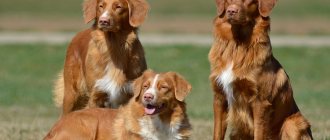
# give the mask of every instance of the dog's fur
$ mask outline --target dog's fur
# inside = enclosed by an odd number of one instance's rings
[[[270,23],[269,14],[277,0],[216,0],[218,11],[218,15],[214,21],[214,34],[215,40],[209,54],[209,59],[211,66],[210,80],[214,91],[214,140],[224,139],[227,125],[231,126],[230,139],[242,139],[246,140],[251,139],[259,140],[272,139],[295,140],[308,139],[312,139],[309,123],[301,114],[294,100],[292,88],[290,84],[288,76],[280,64],[273,56],[269,37]]]
[[[134,97],[130,100],[128,104],[118,109],[109,109],[95,108],[76,111],[62,117],[52,128],[45,138],[47,140],[56,140],[73,138],[82,140],[89,139],[128,140],[139,140],[146,139],[150,140],[181,139],[189,139],[191,128],[186,112],[184,100],[191,88],[190,84],[179,75],[173,72],[157,74],[148,70],[134,82]],[[151,96],[152,94],[153,98],[146,98]]]
[[[137,28],[141,25],[145,18],[149,7],[145,0],[84,0],[83,9],[85,22],[87,23],[95,19],[95,22],[91,28],[77,34],[72,41],[67,50],[66,58],[64,68],[55,84],[54,100],[58,107],[63,107],[63,114],[86,107],[88,108],[95,107],[111,107],[116,108],[123,104],[127,103],[133,95],[131,87],[131,82],[136,78],[140,76],[147,67],[142,46],[137,35]]]

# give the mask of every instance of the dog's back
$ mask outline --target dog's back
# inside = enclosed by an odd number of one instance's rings
[[[113,121],[117,114],[118,110],[113,109],[96,108],[92,109],[88,109],[76,111],[62,117],[52,128],[49,132],[44,139],[47,140],[65,140],[70,139],[89,140],[93,139],[94,140],[107,138],[112,139],[112,131]]]
[[[53,97],[54,102],[57,107],[63,107],[65,89],[71,89],[71,91],[66,91],[66,92],[77,93],[82,93],[81,95],[87,94],[87,88],[85,83],[85,79],[80,77],[84,77],[84,73],[82,73],[83,68],[85,65],[85,61],[89,45],[89,41],[90,42],[92,37],[91,36],[92,29],[88,29],[78,33],[72,40],[67,49],[66,56],[66,62],[64,65],[64,70],[61,71],[58,76],[57,81],[56,79],[53,92],[54,96],[54,99]],[[76,101],[75,105],[72,110],[75,110],[80,109],[87,104],[87,99],[84,99],[80,98],[79,101]],[[69,80],[67,83],[71,83],[74,84],[69,86],[75,87],[74,89],[66,87],[65,88],[64,82],[65,80],[64,76],[69,76],[65,79]],[[69,72],[64,73],[65,70],[69,70]],[[71,81],[76,79],[76,82]],[[76,91],[72,91],[73,90],[78,90]]]

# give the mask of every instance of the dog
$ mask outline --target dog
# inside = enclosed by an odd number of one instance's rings
[[[211,67],[210,80],[214,93],[214,99],[213,103],[214,111],[214,140],[224,139],[228,124],[231,129],[229,137],[234,140],[239,139],[247,140],[252,139],[257,140],[276,139],[291,140],[312,139],[312,136],[309,123],[302,115],[293,97],[293,93],[289,78],[280,63],[273,57],[271,44],[269,36],[270,26],[270,20],[269,15],[277,0],[216,0],[217,11],[218,15],[214,21],[214,41],[209,53],[209,59]]]
[[[82,140],[87,139],[94,139],[92,140],[104,139],[113,140],[111,139],[122,140],[139,140],[146,139],[150,140],[181,139],[188,139],[191,133],[191,126],[189,122],[184,101],[191,89],[191,85],[181,76],[178,74],[173,72],[161,73],[157,74],[151,70],[146,70],[143,75],[134,81],[134,97],[130,99],[128,104],[117,109],[101,108],[91,108],[72,112],[62,117],[53,127],[44,139],[47,140],[52,140],[71,139],[73,138]]]
[[[55,103],[58,107],[62,107],[62,111],[64,115],[68,113],[82,108],[105,107],[117,108],[121,105],[126,104],[133,95],[131,84],[133,80],[141,75],[147,68],[143,49],[137,34],[138,27],[142,24],[146,17],[149,7],[148,3],[144,0],[85,0],[83,6],[84,19],[87,24],[95,19],[95,21],[91,28],[78,33],[73,39],[68,48],[65,61],[64,68],[55,84],[54,97]]]

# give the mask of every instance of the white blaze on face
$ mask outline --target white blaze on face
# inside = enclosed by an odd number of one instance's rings
[[[152,84],[147,90],[145,93],[149,93],[153,95],[156,100],[157,83],[159,75],[158,73],[153,80]]]
[[[108,18],[109,17],[109,13],[110,12],[106,11],[105,12],[104,11],[100,17],[101,18]]]

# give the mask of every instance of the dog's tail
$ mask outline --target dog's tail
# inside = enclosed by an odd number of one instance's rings
[[[63,103],[64,93],[64,84],[63,69],[59,74],[57,80],[55,82],[53,92],[53,98],[55,106],[60,107],[62,107]]]

